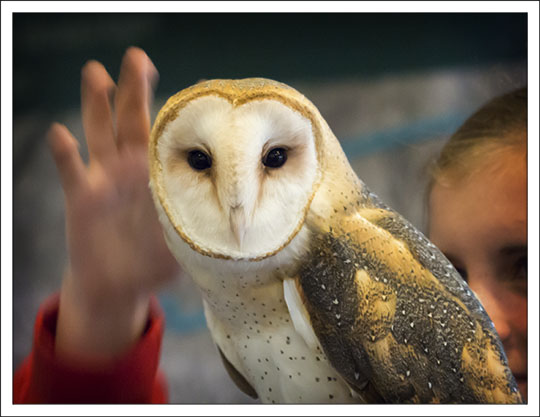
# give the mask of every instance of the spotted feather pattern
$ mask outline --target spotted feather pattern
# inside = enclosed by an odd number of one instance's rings
[[[407,221],[382,203],[364,188],[363,199],[356,209],[336,215],[331,223],[326,220],[312,223],[313,238],[309,260],[300,269],[298,283],[315,332],[330,361],[351,386],[369,401],[400,403],[492,403],[521,401],[514,378],[508,369],[505,355],[492,323],[480,303],[444,255]]]

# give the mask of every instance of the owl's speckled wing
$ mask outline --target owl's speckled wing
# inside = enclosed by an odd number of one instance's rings
[[[298,274],[297,287],[316,335],[330,361],[352,388],[370,402],[456,403],[511,403],[522,402],[516,383],[507,365],[506,357],[491,321],[472,292],[440,251],[409,223],[370,194],[368,204],[354,212],[343,213],[330,227],[324,221],[313,228],[311,255]]]

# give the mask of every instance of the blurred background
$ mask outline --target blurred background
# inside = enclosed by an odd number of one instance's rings
[[[388,204],[424,231],[424,168],[463,120],[488,99],[527,83],[527,15],[523,13],[473,13],[379,14],[375,13],[287,14],[271,13],[181,14],[17,13],[13,15],[13,329],[14,369],[31,350],[33,323],[40,303],[59,288],[66,259],[63,195],[44,135],[51,121],[63,122],[81,142],[82,153],[86,152],[80,117],[79,90],[81,66],[91,58],[102,62],[116,79],[123,52],[131,44],[144,48],[161,73],[152,117],[169,96],[201,79],[222,78],[266,77],[288,83],[306,95],[319,109],[341,143],[359,177]],[[171,403],[253,403],[229,379],[206,329],[200,299],[189,277],[183,277],[158,294],[168,320],[160,364],[168,378]]]

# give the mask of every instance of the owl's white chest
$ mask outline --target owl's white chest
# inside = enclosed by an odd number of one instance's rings
[[[309,347],[301,336],[296,332],[283,295],[283,285],[280,279],[262,275],[228,277],[222,274],[213,281],[216,285],[202,289],[207,323],[214,340],[231,363],[244,377],[257,392],[261,401],[265,403],[338,403],[357,402],[352,397],[349,389],[330,365],[326,357],[320,348],[314,349]]]

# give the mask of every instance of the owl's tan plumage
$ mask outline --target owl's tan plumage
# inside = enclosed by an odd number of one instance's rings
[[[233,378],[250,394],[256,392],[263,402],[518,402],[522,401],[495,330],[483,308],[444,256],[416,229],[372,194],[353,172],[335,136],[312,103],[291,87],[266,79],[214,80],[197,84],[171,97],[160,112],[153,127],[149,152],[152,190],[168,244],[180,263],[201,288],[208,325]],[[199,146],[213,158],[211,168],[192,173],[184,160],[187,151]],[[265,168],[260,161],[273,145],[287,150],[290,159],[280,168]],[[203,208],[202,201],[213,207]]]

